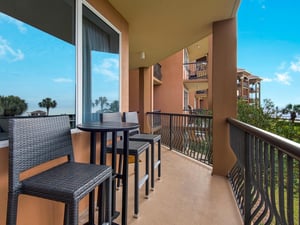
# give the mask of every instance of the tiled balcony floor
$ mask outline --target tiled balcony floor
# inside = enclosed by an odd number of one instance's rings
[[[162,150],[162,176],[161,180],[155,182],[155,190],[150,192],[149,200],[144,198],[144,188],[140,189],[140,203],[139,208],[140,210],[138,219],[133,218],[133,164],[129,165],[130,173],[129,182],[128,225],[180,225],[184,224],[201,225],[239,225],[243,224],[237,208],[227,179],[216,175],[212,176],[210,168],[204,165],[163,147]],[[121,190],[117,191],[117,207],[120,206]],[[82,214],[81,221],[83,222],[87,220],[87,216]],[[114,221],[120,224],[120,217]],[[143,159],[142,164],[144,163],[144,157],[140,157]]]

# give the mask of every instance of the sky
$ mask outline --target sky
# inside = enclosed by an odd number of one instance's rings
[[[244,69],[252,74],[262,78],[261,87],[261,99],[270,99],[277,107],[282,108],[289,104],[300,104],[300,97],[299,93],[300,79],[300,0],[242,0],[237,15],[237,44],[238,52],[237,56],[238,68]],[[51,97],[58,102],[57,108],[49,111],[54,113],[65,112],[74,114],[75,104],[75,76],[75,53],[74,46],[59,41],[21,22],[8,17],[0,13],[0,95],[14,94],[25,98],[29,105],[28,111],[39,110],[38,104],[43,98]],[[113,84],[116,82],[114,74],[108,74],[107,71],[118,71],[118,67],[114,66],[117,58],[101,60],[101,56],[93,66],[95,74],[102,74],[102,78],[98,77],[103,83],[104,77]],[[119,88],[106,83],[103,87],[98,89],[105,90],[105,94]],[[112,96],[108,99],[114,100],[117,96]],[[53,88],[58,91],[53,93]],[[101,95],[96,92],[95,96]],[[62,91],[67,89],[73,91]],[[37,53],[41,57],[36,57]]]
[[[238,67],[246,70],[252,74],[260,77],[264,80],[261,83],[261,99],[271,99],[274,104],[280,108],[284,107],[288,104],[300,104],[300,30],[300,0],[287,0],[283,1],[275,0],[242,0],[239,8],[237,18],[238,60]]]

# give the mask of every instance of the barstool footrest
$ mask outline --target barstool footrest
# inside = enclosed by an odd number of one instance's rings
[[[138,185],[139,189],[141,189],[141,188],[145,183],[148,179],[149,177],[149,176],[147,173],[146,175],[142,177],[139,181],[139,187]]]

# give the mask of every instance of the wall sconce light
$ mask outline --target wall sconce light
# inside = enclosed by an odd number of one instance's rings
[[[145,58],[145,52],[143,51],[141,52],[140,53],[140,59],[144,60]]]

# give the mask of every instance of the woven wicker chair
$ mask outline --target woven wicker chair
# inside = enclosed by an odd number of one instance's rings
[[[100,165],[81,163],[76,163],[74,159],[69,120],[68,116],[50,116],[52,117],[20,118],[9,119],[9,187],[7,211],[7,225],[15,225],[17,218],[18,198],[20,194],[29,195],[65,203],[65,212],[64,225],[78,225],[78,204],[81,199],[95,189],[98,185],[102,184],[104,188],[106,196],[111,196],[111,187],[112,171],[111,167]],[[63,157],[67,160],[60,164],[22,180],[19,178],[21,173],[49,161]],[[105,197],[102,206],[103,211],[99,212],[99,224],[106,223],[111,225],[111,197]]]
[[[138,128],[132,132],[129,138],[132,141],[136,141],[149,142],[151,146],[151,163],[150,161],[151,169],[151,190],[154,190],[154,182],[155,174],[154,170],[158,167],[158,179],[160,179],[161,175],[161,135],[156,134],[152,134],[140,133],[140,129]],[[137,112],[124,112],[124,121],[126,122],[139,123],[138,116]],[[155,147],[155,143],[158,143],[158,148],[157,159],[155,162],[155,152],[154,154]]]
[[[149,148],[150,146],[148,142],[143,142],[129,141],[129,154],[130,156],[134,156],[134,174],[135,172],[134,179],[134,217],[136,218],[138,217],[139,209],[139,190],[145,183],[145,198],[148,198],[149,192]],[[112,113],[102,113],[100,117],[101,122],[102,121],[107,121],[122,122],[122,114],[119,112],[116,112]],[[145,173],[143,177],[139,179],[139,160],[140,156],[144,151],[145,153]],[[119,160],[119,164],[118,173],[120,174],[121,172],[122,162],[123,144],[122,140],[118,142],[116,148],[118,154],[120,155]],[[110,153],[112,152],[112,145],[108,145],[110,146],[107,146],[107,152]],[[119,186],[119,181],[117,185]],[[120,138],[122,139],[122,135]]]

